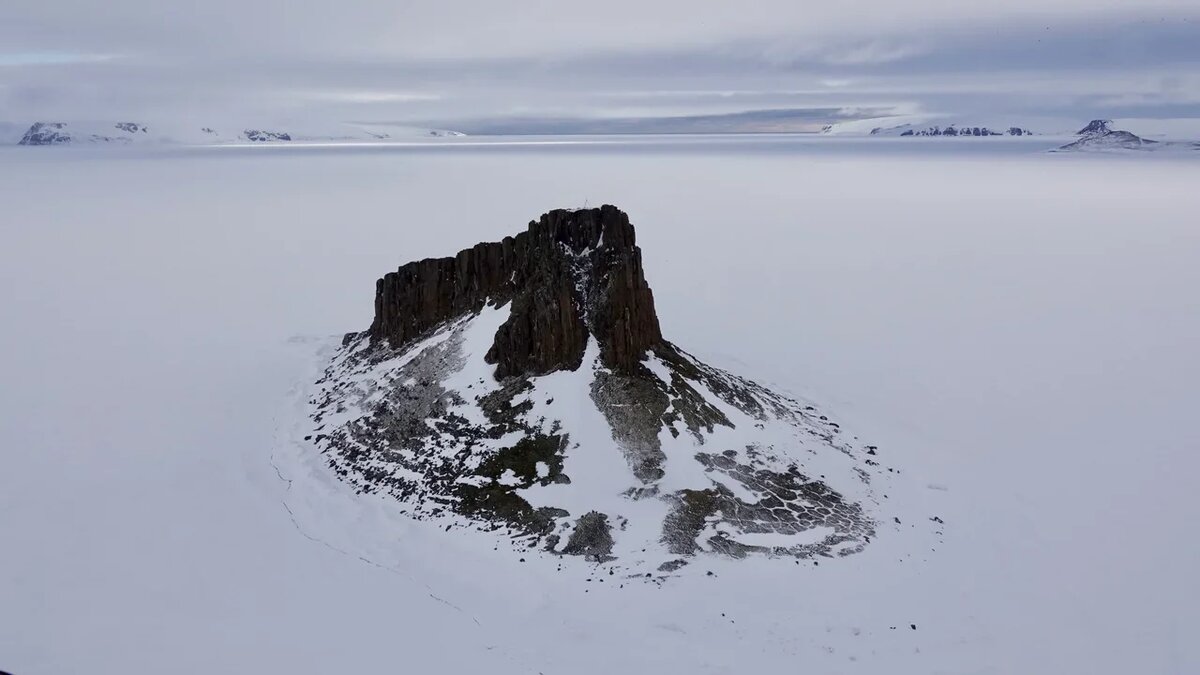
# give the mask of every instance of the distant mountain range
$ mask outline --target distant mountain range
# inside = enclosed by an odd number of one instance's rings
[[[193,125],[179,123],[155,124],[127,121],[76,122],[40,121],[32,124],[18,137],[12,130],[20,128],[9,123],[1,128],[8,131],[2,144],[14,143],[28,146],[97,144],[168,144],[205,145],[251,143],[327,142],[363,142],[463,136],[460,132],[399,126],[337,123],[318,127],[303,125],[296,127],[248,127]]]
[[[1015,124],[1010,120],[957,120],[933,118],[929,116],[913,115],[849,121],[828,125],[820,132],[825,135],[871,136],[882,137],[953,137],[972,138],[1005,136],[1014,137],[1041,135],[1045,132],[1023,123]]]
[[[904,115],[842,122],[825,127],[821,133],[828,135],[891,137],[948,137],[961,138],[1037,136],[1065,137],[1092,137],[1115,131],[1138,134],[1144,141],[1153,136],[1153,141],[1167,145],[1175,145],[1171,141],[1200,137],[1200,120],[1180,119],[1136,119],[1120,120],[1094,119],[1081,127],[1079,122],[1060,118],[1031,118],[1018,121],[993,118],[986,120],[927,115]],[[1101,142],[1116,142],[1120,139],[1115,136]],[[1125,138],[1127,144],[1133,139]]]
[[[870,135],[915,136],[977,137],[998,136],[1031,136],[1036,134],[1031,130],[1016,126],[1012,126],[1002,130],[995,130],[985,126],[957,126],[952,124],[945,127],[933,126],[923,129],[912,128],[911,125],[892,129],[873,129]]]

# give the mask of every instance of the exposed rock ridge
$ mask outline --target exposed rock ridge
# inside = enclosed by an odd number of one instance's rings
[[[1098,119],[1091,121],[1075,134],[1081,136],[1101,135],[1113,131],[1112,126],[1112,120]]]
[[[478,244],[451,257],[426,259],[404,265],[376,282],[375,316],[368,333],[374,339],[387,339],[395,348],[406,345],[448,321],[483,308],[485,303],[500,304],[512,302],[510,318],[497,332],[487,359],[497,365],[496,376],[535,375],[580,367],[589,334],[597,338],[603,363],[618,372],[633,372],[647,351],[663,343],[651,290],[644,277],[640,250],[636,245],[634,228],[625,213],[610,204],[593,209],[550,211],[528,225],[527,231],[497,242]]]

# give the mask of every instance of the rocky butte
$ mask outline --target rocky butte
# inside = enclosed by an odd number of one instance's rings
[[[491,531],[522,552],[536,546],[549,555],[573,556],[670,574],[698,555],[843,556],[862,551],[880,524],[870,511],[883,505],[873,483],[890,479],[876,447],[861,445],[813,407],[700,361],[663,337],[634,228],[626,214],[612,205],[599,208],[549,211],[515,235],[462,250],[453,256],[409,262],[376,282],[374,319],[367,331],[347,334],[317,383],[310,404],[313,443],[331,470],[361,493],[390,494],[412,518],[445,520],[445,527]]]
[[[590,334],[598,340],[602,362],[616,371],[630,373],[636,369],[646,351],[663,344],[651,290],[646,282],[633,227],[625,213],[610,205],[597,209],[577,211],[554,210],[529,225],[527,231],[494,243],[482,243],[448,258],[427,259],[405,265],[376,282],[375,318],[368,332],[372,338],[388,340],[394,346],[402,346],[451,318],[481,310],[486,303],[512,303],[510,316],[497,333],[486,360],[497,365],[497,377],[546,374],[558,370],[579,368]]]

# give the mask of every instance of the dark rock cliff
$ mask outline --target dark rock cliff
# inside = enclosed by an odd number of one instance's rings
[[[423,260],[406,264],[376,282],[375,317],[368,334],[374,339],[387,339],[394,347],[408,344],[444,322],[490,304],[512,303],[510,317],[498,330],[486,360],[497,365],[496,376],[535,375],[580,367],[589,335],[597,338],[603,363],[617,372],[633,372],[646,351],[663,343],[652,294],[644,276],[640,249],[636,246],[634,229],[625,212],[608,205],[593,209],[551,211],[530,223],[526,231],[498,242],[478,244],[451,257]]]

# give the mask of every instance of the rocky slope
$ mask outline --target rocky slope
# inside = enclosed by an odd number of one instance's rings
[[[1053,152],[1112,152],[1135,151],[1191,151],[1200,150],[1200,143],[1193,142],[1162,140],[1153,140],[1141,137],[1127,130],[1114,129],[1112,120],[1093,120],[1076,134],[1079,138],[1052,151]]]
[[[1161,144],[1157,141],[1142,138],[1130,132],[1122,130],[1106,130],[1086,133],[1078,140],[1062,146],[1056,151],[1122,150],[1142,150],[1153,149]]]
[[[336,474],[362,492],[390,494],[414,517],[444,519],[448,528],[465,526],[500,532],[520,550],[535,546],[552,553],[673,571],[702,551],[740,557],[754,553],[797,557],[849,555],[863,550],[875,534],[880,500],[875,485],[896,470],[882,466],[876,448],[859,444],[811,406],[699,361],[663,337],[632,225],[622,211],[606,205],[598,209],[550,211],[515,236],[465,249],[453,257],[410,262],[376,282],[374,321],[366,332],[348,334],[315,388],[310,407],[313,442]]]

